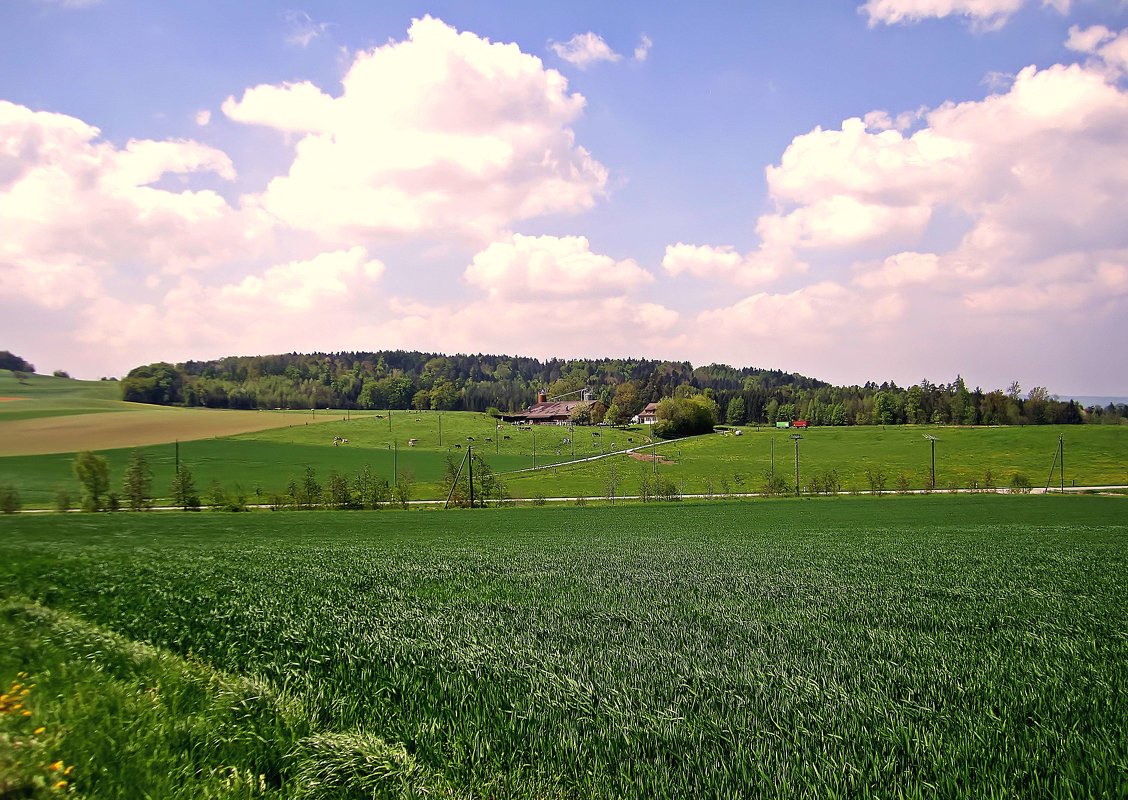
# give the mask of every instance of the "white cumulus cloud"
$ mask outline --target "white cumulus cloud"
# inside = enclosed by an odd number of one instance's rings
[[[554,42],[550,43],[550,47],[557,56],[581,69],[585,69],[593,64],[601,62],[616,62],[622,59],[621,55],[617,53],[599,36],[591,31],[575,35],[565,43]],[[649,50],[649,43],[645,49]]]
[[[978,29],[987,30],[997,29],[1026,4],[1027,0],[868,0],[859,9],[867,16],[870,25],[884,24],[888,25],[917,22],[925,19],[958,16],[968,18]],[[1064,15],[1069,12],[1070,0],[1042,0],[1041,5],[1053,8]]]
[[[359,236],[445,232],[488,240],[514,222],[552,213],[571,213],[590,208],[605,191],[607,171],[576,143],[570,125],[581,115],[585,102],[581,95],[569,92],[565,78],[513,44],[495,43],[469,32],[459,32],[439,20],[427,17],[413,21],[407,39],[358,53],[343,79],[341,95],[331,96],[309,82],[255,87],[223,104],[224,113],[238,122],[268,126],[300,135],[288,174],[274,179],[255,202],[285,224],[345,240]]]
[[[516,300],[543,297],[620,294],[654,281],[652,275],[630,259],[617,261],[609,256],[592,252],[588,240],[581,236],[527,236],[516,234],[507,240],[493,243],[475,256],[464,276],[470,284],[487,291],[492,298]]]
[[[270,232],[258,215],[233,208],[215,191],[159,189],[156,184],[168,176],[213,175],[226,182],[236,177],[232,162],[223,152],[190,140],[159,141],[131,140],[121,149],[101,140],[99,129],[64,114],[33,111],[20,105],[0,100],[0,279],[5,289],[37,305],[56,307],[95,292],[102,277],[123,268],[168,272],[212,268],[237,255],[254,252]]]

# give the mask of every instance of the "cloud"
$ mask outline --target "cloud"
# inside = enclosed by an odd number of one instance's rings
[[[68,9],[80,9],[92,7],[100,4],[104,0],[37,0],[40,4],[47,5],[53,5]]]
[[[514,352],[545,357],[621,357],[625,353],[661,356],[670,352],[669,343],[681,335],[679,313],[660,304],[644,302],[624,296],[596,298],[566,297],[551,301],[491,303],[473,301],[434,306],[396,299],[388,305],[389,319],[364,331],[371,341],[379,341],[391,347],[452,351],[452,342],[461,342],[476,351],[501,353]]]
[[[651,48],[654,43],[648,35],[644,34],[640,38],[639,44],[634,49],[633,57],[636,62],[642,62],[647,60]]]
[[[378,299],[374,292],[386,269],[381,261],[371,258],[365,248],[358,246],[276,265],[232,283],[208,284],[196,275],[184,275],[164,296],[147,303],[128,302],[107,293],[90,299],[80,314],[81,323],[75,337],[81,342],[135,354],[141,342],[150,353],[160,353],[162,358],[198,357],[198,353],[231,353],[232,341],[247,352],[276,352],[281,348],[309,350],[318,346],[332,348],[348,338],[346,331],[365,323]]]
[[[585,103],[583,96],[568,91],[566,78],[512,44],[496,44],[427,16],[412,23],[407,39],[358,53],[343,79],[341,96],[332,97],[308,82],[254,87],[222,104],[225,115],[242,123],[263,125],[300,136],[288,174],[273,179],[261,196],[248,199],[285,224],[343,241],[362,237],[449,233],[487,242],[516,221],[557,213],[572,213],[591,208],[606,189],[607,171],[576,143],[570,125],[579,118]]]
[[[616,62],[622,59],[621,55],[612,50],[601,37],[594,33],[588,32],[581,34],[576,34],[568,41],[564,43],[553,42],[549,45],[551,50],[560,58],[576,66],[582,70],[597,62]]]
[[[593,253],[586,237],[525,236],[517,234],[507,240],[493,243],[474,257],[465,274],[468,284],[487,291],[492,300],[523,301],[532,298],[547,298],[595,296],[625,293],[652,282],[654,277],[631,259],[617,261],[609,256]]]
[[[308,47],[312,41],[325,35],[330,27],[329,23],[323,22],[315,22],[307,12],[290,10],[283,13],[288,30],[285,39],[288,44],[304,48]]]
[[[211,111],[206,109],[197,112],[194,118],[197,125],[201,127],[205,127],[209,125],[211,120]]]
[[[858,9],[867,16],[871,27],[881,24],[891,25],[916,22],[926,19],[959,16],[968,18],[978,30],[996,30],[1006,24],[1010,17],[1026,4],[1026,0],[868,0]],[[1063,15],[1068,13],[1071,5],[1070,0],[1042,0],[1041,5],[1053,8]]]
[[[769,283],[787,275],[806,271],[806,265],[797,261],[792,250],[780,249],[774,252],[769,247],[744,255],[739,253],[731,246],[694,245],[680,242],[666,247],[662,263],[663,269],[671,276],[687,275],[699,279],[714,280],[738,286],[750,287]]]
[[[667,273],[756,288],[794,275],[805,266],[809,283],[787,292],[759,291],[723,307],[699,312],[696,319],[722,351],[736,342],[758,347],[769,341],[780,365],[848,380],[829,353],[836,342],[881,352],[886,370],[961,370],[972,361],[1005,376],[1011,369],[1002,353],[1023,355],[1025,371],[1039,375],[1039,354],[1059,347],[1060,331],[1114,331],[1128,312],[1128,128],[1128,95],[1103,63],[1022,69],[1005,91],[978,100],[943,104],[918,115],[911,129],[898,130],[887,112],[846,119],[837,130],[818,128],[796,137],[765,175],[775,209],[756,220],[760,246],[746,255],[730,247],[670,245],[662,264]],[[1117,38],[1101,33],[1089,35],[1085,47],[1100,49]]]
[[[642,352],[658,355],[681,336],[679,311],[639,298],[640,290],[654,282],[653,276],[631,259],[618,260],[592,251],[586,237],[525,236],[517,234],[491,244],[475,255],[464,275],[467,284],[482,294],[449,303],[432,303],[399,296],[391,298],[384,312],[386,316],[363,331],[386,346],[450,351],[458,346],[488,352],[511,352],[554,357],[584,357]]]
[[[857,285],[871,289],[895,289],[916,284],[925,284],[935,280],[940,276],[940,257],[933,253],[902,252],[886,258],[880,265],[870,268],[861,267],[854,281]]]
[[[1079,52],[1090,54],[1095,57],[1092,66],[1098,69],[1102,68],[1115,78],[1128,73],[1128,29],[1116,33],[1101,24],[1083,29],[1076,25],[1069,28],[1069,37],[1066,43],[1067,48]]]
[[[173,190],[157,186],[173,177],[213,176],[226,182],[235,179],[235,169],[225,153],[191,140],[131,140],[121,149],[101,140],[99,129],[63,114],[33,111],[20,105],[0,100],[0,219],[4,228],[0,243],[0,276],[6,291],[39,306],[56,307],[92,294],[102,279],[122,269],[173,272],[212,268],[236,256],[254,252],[270,231],[258,215],[234,209],[214,190]]]

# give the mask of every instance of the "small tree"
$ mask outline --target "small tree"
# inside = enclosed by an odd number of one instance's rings
[[[729,404],[726,413],[726,420],[729,425],[739,425],[743,424],[746,418],[746,405],[743,397],[737,395]]]
[[[134,450],[127,465],[122,484],[122,494],[130,510],[134,511],[147,510],[151,505],[151,493],[152,473],[144,453],[139,450]]]
[[[0,513],[9,514],[13,514],[20,510],[22,503],[18,489],[10,485],[0,485]]]
[[[301,508],[311,508],[321,500],[322,488],[316,477],[316,474],[312,466],[307,465],[304,470],[302,482],[296,486],[295,499],[295,505]]]
[[[654,493],[652,476],[650,468],[643,468],[640,475],[639,498],[644,502],[650,502],[653,498]]]
[[[402,509],[407,509],[412,496],[414,484],[414,475],[409,471],[404,471],[399,473],[394,490],[394,496],[396,501]]]
[[[196,490],[192,473],[186,466],[181,466],[178,473],[174,476],[171,487],[171,492],[174,504],[184,510],[200,510],[200,498]]]
[[[351,503],[348,481],[344,475],[335,470],[330,470],[324,492],[324,502],[334,509],[341,509],[348,508]]]
[[[782,474],[775,474],[770,470],[766,470],[763,477],[764,481],[761,488],[761,494],[769,496],[774,496],[788,494],[791,492],[792,488]]]
[[[621,481],[618,465],[612,459],[608,459],[604,485],[606,498],[613,504],[617,496],[617,491]]]
[[[76,477],[82,485],[83,491],[82,511],[100,511],[105,509],[105,498],[109,488],[109,469],[107,459],[90,451],[84,451],[77,454],[73,463],[73,470]]]
[[[887,482],[887,478],[884,472],[881,468],[873,468],[867,467],[866,474],[870,489],[870,493],[876,495],[884,492]]]
[[[354,503],[357,507],[369,509],[379,509],[390,500],[391,493],[387,478],[375,476],[369,465],[365,464],[354,480],[353,487],[353,493]]]
[[[65,486],[60,486],[56,488],[54,502],[55,510],[60,513],[66,513],[72,508],[72,499],[71,490]]]
[[[1031,492],[1031,481],[1027,476],[1021,473],[1013,473],[1011,480],[1011,489],[1012,493],[1018,493],[1025,494]]]

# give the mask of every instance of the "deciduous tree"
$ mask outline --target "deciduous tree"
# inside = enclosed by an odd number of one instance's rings
[[[100,511],[105,509],[105,499],[109,489],[110,482],[108,461],[104,458],[90,451],[82,451],[76,455],[73,465],[73,471],[83,488],[82,510],[87,511]]]

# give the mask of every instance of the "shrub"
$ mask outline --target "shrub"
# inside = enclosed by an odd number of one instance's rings
[[[1020,473],[1013,473],[1010,484],[1011,492],[1025,494],[1030,493],[1032,487],[1030,479],[1024,474]]]
[[[547,501],[545,495],[541,494],[535,494],[531,501],[532,505],[537,506],[542,506],[546,505]]]
[[[792,489],[785,478],[781,475],[768,471],[764,473],[764,482],[761,488],[761,494],[769,496],[776,496],[790,493]]]
[[[56,511],[62,513],[68,512],[73,507],[73,502],[71,492],[67,487],[61,486],[56,488],[54,500],[54,506]]]
[[[9,514],[13,514],[21,509],[22,503],[20,495],[18,491],[14,486],[8,485],[0,486],[0,513]]]

